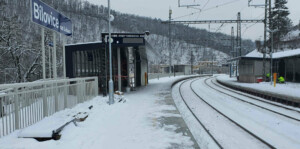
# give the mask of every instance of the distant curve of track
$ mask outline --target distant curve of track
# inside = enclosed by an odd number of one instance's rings
[[[206,100],[199,96],[193,88],[192,85],[195,81],[200,80],[198,79],[193,79],[189,85],[189,86],[191,90],[194,94],[194,95],[198,97],[198,99],[205,103],[208,106],[215,111],[220,115],[222,116],[231,122],[232,124],[241,129],[254,138],[258,140],[263,144],[264,144],[270,148],[275,148],[275,147],[266,141],[262,138],[261,138],[253,133],[249,130],[238,123],[229,117],[227,116],[219,110],[212,105],[207,102]],[[186,83],[191,80],[186,80],[181,83],[179,87],[179,92],[181,97],[185,104],[193,115],[197,120],[200,124],[206,131],[209,135],[215,142],[220,148],[224,148],[221,144],[210,132],[211,132],[201,121],[190,107],[184,98],[182,91],[182,85]]]

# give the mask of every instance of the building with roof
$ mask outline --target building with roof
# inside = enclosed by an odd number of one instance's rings
[[[296,49],[294,50],[289,50],[277,52],[272,55],[273,59],[272,72],[277,73],[279,77],[280,76],[284,77],[286,81],[296,82],[300,82],[300,67],[297,67],[300,62],[300,49]],[[237,61],[238,63],[238,81],[242,82],[251,83],[257,82],[257,79],[263,77],[263,55],[260,51],[255,50],[244,56],[235,58],[227,61],[231,63]],[[270,57],[268,53],[266,56],[266,68],[265,72],[266,74],[270,72],[271,72],[270,67]]]

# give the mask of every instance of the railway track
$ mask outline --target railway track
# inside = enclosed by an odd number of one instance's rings
[[[276,104],[265,101],[262,100],[248,95],[242,94],[244,93],[239,93],[239,92],[228,89],[213,82],[214,81],[210,78],[206,78],[204,82],[207,86],[214,90],[223,94],[231,97],[242,102],[255,106],[268,111],[279,115],[289,119],[294,120],[300,122],[300,119],[287,115],[283,113],[278,112],[260,105],[247,101],[230,94],[226,93],[223,91],[214,87],[213,87],[206,82],[210,79],[211,79],[212,84],[219,87],[223,89],[239,95],[242,96],[252,99],[256,100],[257,101],[269,104],[276,107],[291,111],[295,112],[300,113],[298,110],[296,110]]]
[[[189,86],[191,90],[198,98],[212,109],[217,112],[217,113],[221,115],[228,120],[234,125],[240,128],[253,137],[258,140],[263,144],[269,147],[270,148],[274,149],[275,147],[270,144],[262,138],[261,138],[253,133],[249,130],[242,126],[238,123],[217,109],[212,105],[207,102],[207,101],[197,94],[195,90],[192,88],[192,84],[199,79],[194,79],[189,85]],[[180,95],[186,106],[192,114],[200,124],[205,130],[207,133],[214,141],[219,147],[223,149],[224,148],[218,140],[211,134],[209,129],[201,122],[194,112],[187,103],[183,96],[182,90],[181,89],[183,84],[187,82],[192,80],[186,80],[181,83],[179,87],[179,91]]]
[[[184,103],[189,110],[195,118],[203,128],[206,132],[212,139],[220,149],[224,149],[223,148],[220,144],[216,139],[205,126],[199,119],[195,114],[191,108],[190,108],[185,100],[181,91],[181,88],[184,83],[190,80],[186,80],[182,81],[182,82],[179,87],[179,93]]]

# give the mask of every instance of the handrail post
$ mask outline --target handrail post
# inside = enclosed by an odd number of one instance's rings
[[[79,80],[76,81],[76,85],[77,93],[76,91],[77,101],[75,102],[79,103],[80,102],[81,94],[81,85],[80,87],[81,83],[80,85],[81,81]]]
[[[55,102],[54,100],[55,103],[55,112],[58,112],[58,94],[57,83],[54,83],[53,86],[53,87],[54,92],[53,90],[54,93]]]
[[[19,103],[18,92],[18,88],[15,88],[14,90],[15,94],[15,98],[14,96],[15,102],[15,107],[14,105],[15,111],[15,129],[19,129]]]
[[[68,93],[68,89],[67,84],[68,84],[66,80],[63,84],[64,84],[64,88],[63,86],[64,92],[64,109],[68,108],[67,107],[68,99],[67,100],[68,95],[67,97]]]
[[[83,79],[82,82],[83,98],[83,101],[82,102],[86,101],[86,82],[85,81],[87,80]]]
[[[43,117],[47,117],[48,115],[48,107],[47,101],[47,97],[46,93],[47,95],[46,89],[47,85],[43,85],[43,94],[42,92],[43,96]]]
[[[98,82],[98,76],[97,78],[96,76],[94,85],[95,89],[95,96],[98,96],[99,95]]]

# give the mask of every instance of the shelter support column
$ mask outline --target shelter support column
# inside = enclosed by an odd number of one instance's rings
[[[120,56],[121,52],[120,54],[120,48],[117,48],[117,52],[118,66],[118,89],[120,92],[122,88],[120,87],[122,87],[121,84],[121,54]]]
[[[284,60],[284,65],[285,65],[284,69],[285,67],[285,72],[284,76],[285,80],[287,77],[286,73],[287,75],[287,60]]]
[[[295,67],[296,59],[293,59],[293,82],[297,81],[296,80],[295,76],[296,78],[295,72],[296,68],[295,70],[296,65]]]

